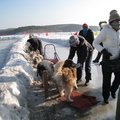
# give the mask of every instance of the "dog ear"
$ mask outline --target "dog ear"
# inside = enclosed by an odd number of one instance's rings
[[[68,60],[65,60],[63,67],[71,67],[73,63],[74,62],[70,59],[66,59]]]

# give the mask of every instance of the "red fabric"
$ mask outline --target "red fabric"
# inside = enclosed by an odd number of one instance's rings
[[[77,32],[73,34],[75,35],[79,34],[77,33]]]
[[[56,64],[58,61],[58,59],[44,59],[50,61],[54,64]]]
[[[65,96],[57,98],[59,99],[59,100],[70,105],[71,106],[72,106],[80,110],[80,111],[84,111],[93,106],[97,104],[98,102],[96,99],[96,97],[92,96],[85,95],[81,93],[74,90],[71,95],[71,99],[72,99],[75,101],[71,103],[67,101]]]
[[[38,54],[40,54],[40,52],[38,51],[35,52]]]

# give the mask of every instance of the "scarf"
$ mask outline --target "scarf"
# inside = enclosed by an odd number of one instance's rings
[[[120,29],[120,23],[111,23],[111,25],[113,28],[114,29],[117,31]]]
[[[88,31],[88,28],[86,27],[84,28],[83,29],[83,35],[86,36]]]

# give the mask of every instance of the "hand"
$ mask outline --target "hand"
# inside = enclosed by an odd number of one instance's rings
[[[109,60],[110,56],[112,56],[111,52],[110,54],[106,49],[104,49],[100,52],[103,53],[103,57],[107,60]]]
[[[81,62],[80,64],[79,62],[76,66],[76,68],[78,68],[82,66]]]

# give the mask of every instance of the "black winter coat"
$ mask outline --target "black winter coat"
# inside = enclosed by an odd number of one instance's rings
[[[43,55],[43,49],[41,40],[37,38],[31,38],[26,41],[29,42],[30,42],[30,48],[29,46],[30,50],[35,51],[38,49],[41,55]]]
[[[83,36],[92,46],[92,44],[94,40],[94,34],[92,30],[90,29],[88,29],[88,31],[85,37],[83,34],[83,30],[82,29],[79,33],[79,35]]]
[[[76,46],[78,47],[74,47],[70,46],[70,50],[69,54],[68,59],[74,59],[72,58],[76,55],[74,54],[77,53],[78,60],[78,64],[79,63],[83,64],[86,60],[88,56],[90,51],[92,52],[93,51],[93,47],[86,41],[84,37],[80,36],[78,36],[80,41],[79,45]]]

